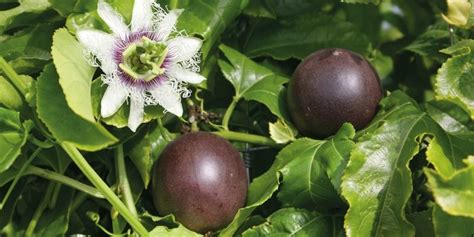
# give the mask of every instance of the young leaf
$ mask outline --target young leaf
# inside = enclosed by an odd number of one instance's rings
[[[0,107],[0,169],[0,173],[1,173],[8,169],[14,162],[16,158],[20,155],[21,149],[26,142],[28,137],[29,132],[32,127],[31,121],[21,122],[19,112],[14,111],[10,110]]]
[[[341,217],[336,217],[320,214],[316,212],[312,212],[302,209],[287,208],[285,209],[280,209],[268,217],[266,222],[245,231],[242,236],[245,237],[272,236],[340,236],[344,236],[343,221]]]
[[[288,118],[285,109],[285,99],[283,93],[284,87],[281,85],[288,81],[288,78],[283,77],[264,67],[256,63],[237,51],[225,45],[221,45],[220,48],[229,61],[230,64],[223,60],[219,60],[219,65],[226,79],[234,86],[235,92],[234,100],[238,100],[241,98],[248,100],[255,100],[266,105],[272,113],[281,118]]]
[[[118,140],[98,123],[94,123],[84,119],[75,114],[68,106],[65,98],[58,81],[58,76],[53,65],[46,66],[37,83],[37,110],[39,118],[44,122],[57,140],[62,141],[67,141],[73,144],[82,150],[93,151],[99,150],[114,143]]]
[[[428,183],[433,193],[436,202],[443,210],[445,212],[451,215],[474,218],[474,205],[472,205],[474,198],[474,164],[471,164],[467,167],[456,171],[452,177],[445,178],[433,170],[425,168],[424,173],[428,179]]]
[[[459,42],[453,46],[442,51],[453,56],[445,62],[439,70],[436,79],[435,86],[436,98],[439,100],[445,99],[460,105],[470,113],[471,118],[474,118],[474,68],[473,64],[474,62],[474,40],[467,40]]]
[[[244,53],[250,57],[265,56],[270,56],[276,59],[282,60],[292,58],[303,59],[316,50],[324,48],[337,47],[348,49],[359,53],[363,55],[368,55],[371,47],[368,37],[358,31],[356,27],[351,23],[332,16],[311,13],[290,17],[280,22],[265,19],[258,22],[247,37],[248,39],[243,48]]]
[[[271,138],[277,143],[284,144],[294,140],[297,138],[295,138],[298,133],[298,131],[291,125],[287,124],[284,120],[280,119],[279,119],[274,123],[269,123],[269,130]]]
[[[81,117],[91,122],[95,122],[92,109],[91,94],[91,87],[92,79],[95,69],[89,65],[84,56],[84,49],[74,37],[68,33],[68,31],[63,28],[56,31],[53,36],[52,54],[55,67],[59,76],[59,82],[63,90],[68,105],[72,111]]]
[[[15,88],[11,85],[9,81],[8,81],[2,76],[0,76],[0,91],[3,93],[0,93],[0,105],[4,105],[6,107],[10,109],[17,110],[19,110],[23,103],[23,100],[21,96]]]

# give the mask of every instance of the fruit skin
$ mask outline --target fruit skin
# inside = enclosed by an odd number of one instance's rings
[[[226,140],[211,133],[197,132],[183,135],[166,146],[154,168],[152,183],[152,193],[155,206],[160,215],[174,214],[177,220],[188,228],[200,233],[217,230],[229,224],[232,220],[239,208],[243,207],[245,203],[248,185],[247,171],[239,152]]]
[[[382,91],[379,77],[370,63],[361,56],[348,50],[336,48],[330,48],[317,51],[309,56],[300,63],[294,73],[289,83],[287,96],[288,108],[291,117],[298,130],[304,135],[316,138],[324,138],[335,133],[341,127],[344,122],[351,122],[357,130],[366,126],[373,118],[376,112],[378,104],[382,97]]]

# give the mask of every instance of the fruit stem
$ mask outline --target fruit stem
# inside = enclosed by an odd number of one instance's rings
[[[228,125],[232,114],[235,109],[236,106],[239,100],[238,98],[234,97],[231,103],[228,107],[225,113],[222,121],[222,125],[225,131],[227,131],[229,130]]]
[[[135,217],[109,187],[95,171],[86,160],[75,146],[66,142],[62,142],[58,144],[62,145],[61,146],[90,181],[105,197],[109,202],[124,218],[137,233],[141,236],[149,236],[149,234],[145,227],[141,224],[139,220]]]
[[[213,132],[213,133],[226,139],[231,140],[245,142],[273,147],[275,148],[279,148],[283,147],[283,144],[278,144],[275,142],[270,138],[258,135],[244,133],[232,131],[215,131],[217,132]]]
[[[28,88],[26,84],[19,76],[3,57],[0,57],[0,70],[2,70],[7,77],[21,94],[25,96],[27,92],[27,88]]]
[[[125,203],[131,213],[132,214],[136,217],[138,216],[137,213],[131,190],[126,171],[125,166],[123,147],[122,145],[118,145],[115,152],[116,167],[118,183],[118,191],[120,195],[120,192],[123,196],[122,199]]]
[[[104,199],[105,197],[96,189],[95,188],[85,184],[76,180],[60,174],[49,170],[44,169],[34,166],[29,166],[26,171],[24,175],[29,174],[38,176],[45,179],[58,182],[76,189],[87,194],[96,198]]]

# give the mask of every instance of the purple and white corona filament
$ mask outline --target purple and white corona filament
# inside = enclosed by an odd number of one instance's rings
[[[202,44],[202,40],[192,37],[188,37],[182,32],[177,32],[174,25],[182,10],[173,10],[167,13],[152,0],[135,0],[130,27],[124,23],[122,17],[113,10],[111,6],[102,0],[99,0],[97,10],[99,15],[109,27],[113,33],[109,34],[95,29],[85,29],[77,31],[77,36],[81,44],[86,48],[88,58],[91,64],[100,67],[104,73],[102,77],[103,82],[108,85],[105,93],[101,101],[101,117],[109,117],[116,113],[126,100],[130,97],[130,112],[128,120],[128,127],[134,132],[143,121],[145,105],[160,105],[166,110],[178,116],[182,116],[183,111],[181,103],[181,98],[190,96],[190,90],[186,88],[186,83],[197,84],[206,79],[199,74],[199,50]]]

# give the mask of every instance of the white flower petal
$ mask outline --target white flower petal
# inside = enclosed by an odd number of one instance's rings
[[[122,18],[109,4],[102,0],[99,0],[97,10],[99,15],[114,33],[123,39],[128,35],[130,31],[127,25],[123,22]]]
[[[151,91],[150,91],[155,100],[166,110],[174,114],[179,117],[181,117],[183,113],[183,110],[181,102],[181,98],[180,94],[176,93],[171,85],[167,83],[163,83],[163,84],[156,88]]]
[[[131,22],[131,27],[132,31],[137,31],[143,29],[148,29],[151,25],[153,15],[152,8],[153,0],[135,0],[132,17]]]
[[[205,80],[206,80],[206,78],[198,73],[194,72],[184,69],[178,65],[174,64],[171,68],[168,69],[167,74],[169,76],[176,79],[181,81],[186,82],[193,84],[198,84]]]
[[[168,46],[169,54],[173,56],[172,60],[174,61],[172,62],[179,62],[184,61],[190,59],[198,52],[202,45],[202,41],[200,39],[193,37],[177,37],[167,42]]]
[[[138,98],[132,96],[131,99],[130,111],[128,121],[128,127],[134,132],[135,132],[139,125],[143,122],[144,114],[144,102],[142,98]]]
[[[103,71],[107,74],[109,74],[117,70],[117,66],[113,59],[113,49],[115,40],[113,36],[104,32],[96,30],[81,30],[77,32],[77,37],[82,45],[89,51],[97,57],[101,63],[101,67]]]
[[[128,97],[128,92],[118,84],[112,84],[110,85],[109,85],[105,92],[104,96],[102,97],[101,104],[101,116],[105,118],[109,117],[116,113]]]
[[[176,10],[172,10],[158,23],[155,31],[157,32],[159,36],[161,36],[163,40],[166,40],[170,34],[172,32],[178,18],[184,10],[180,9],[174,9]]]

